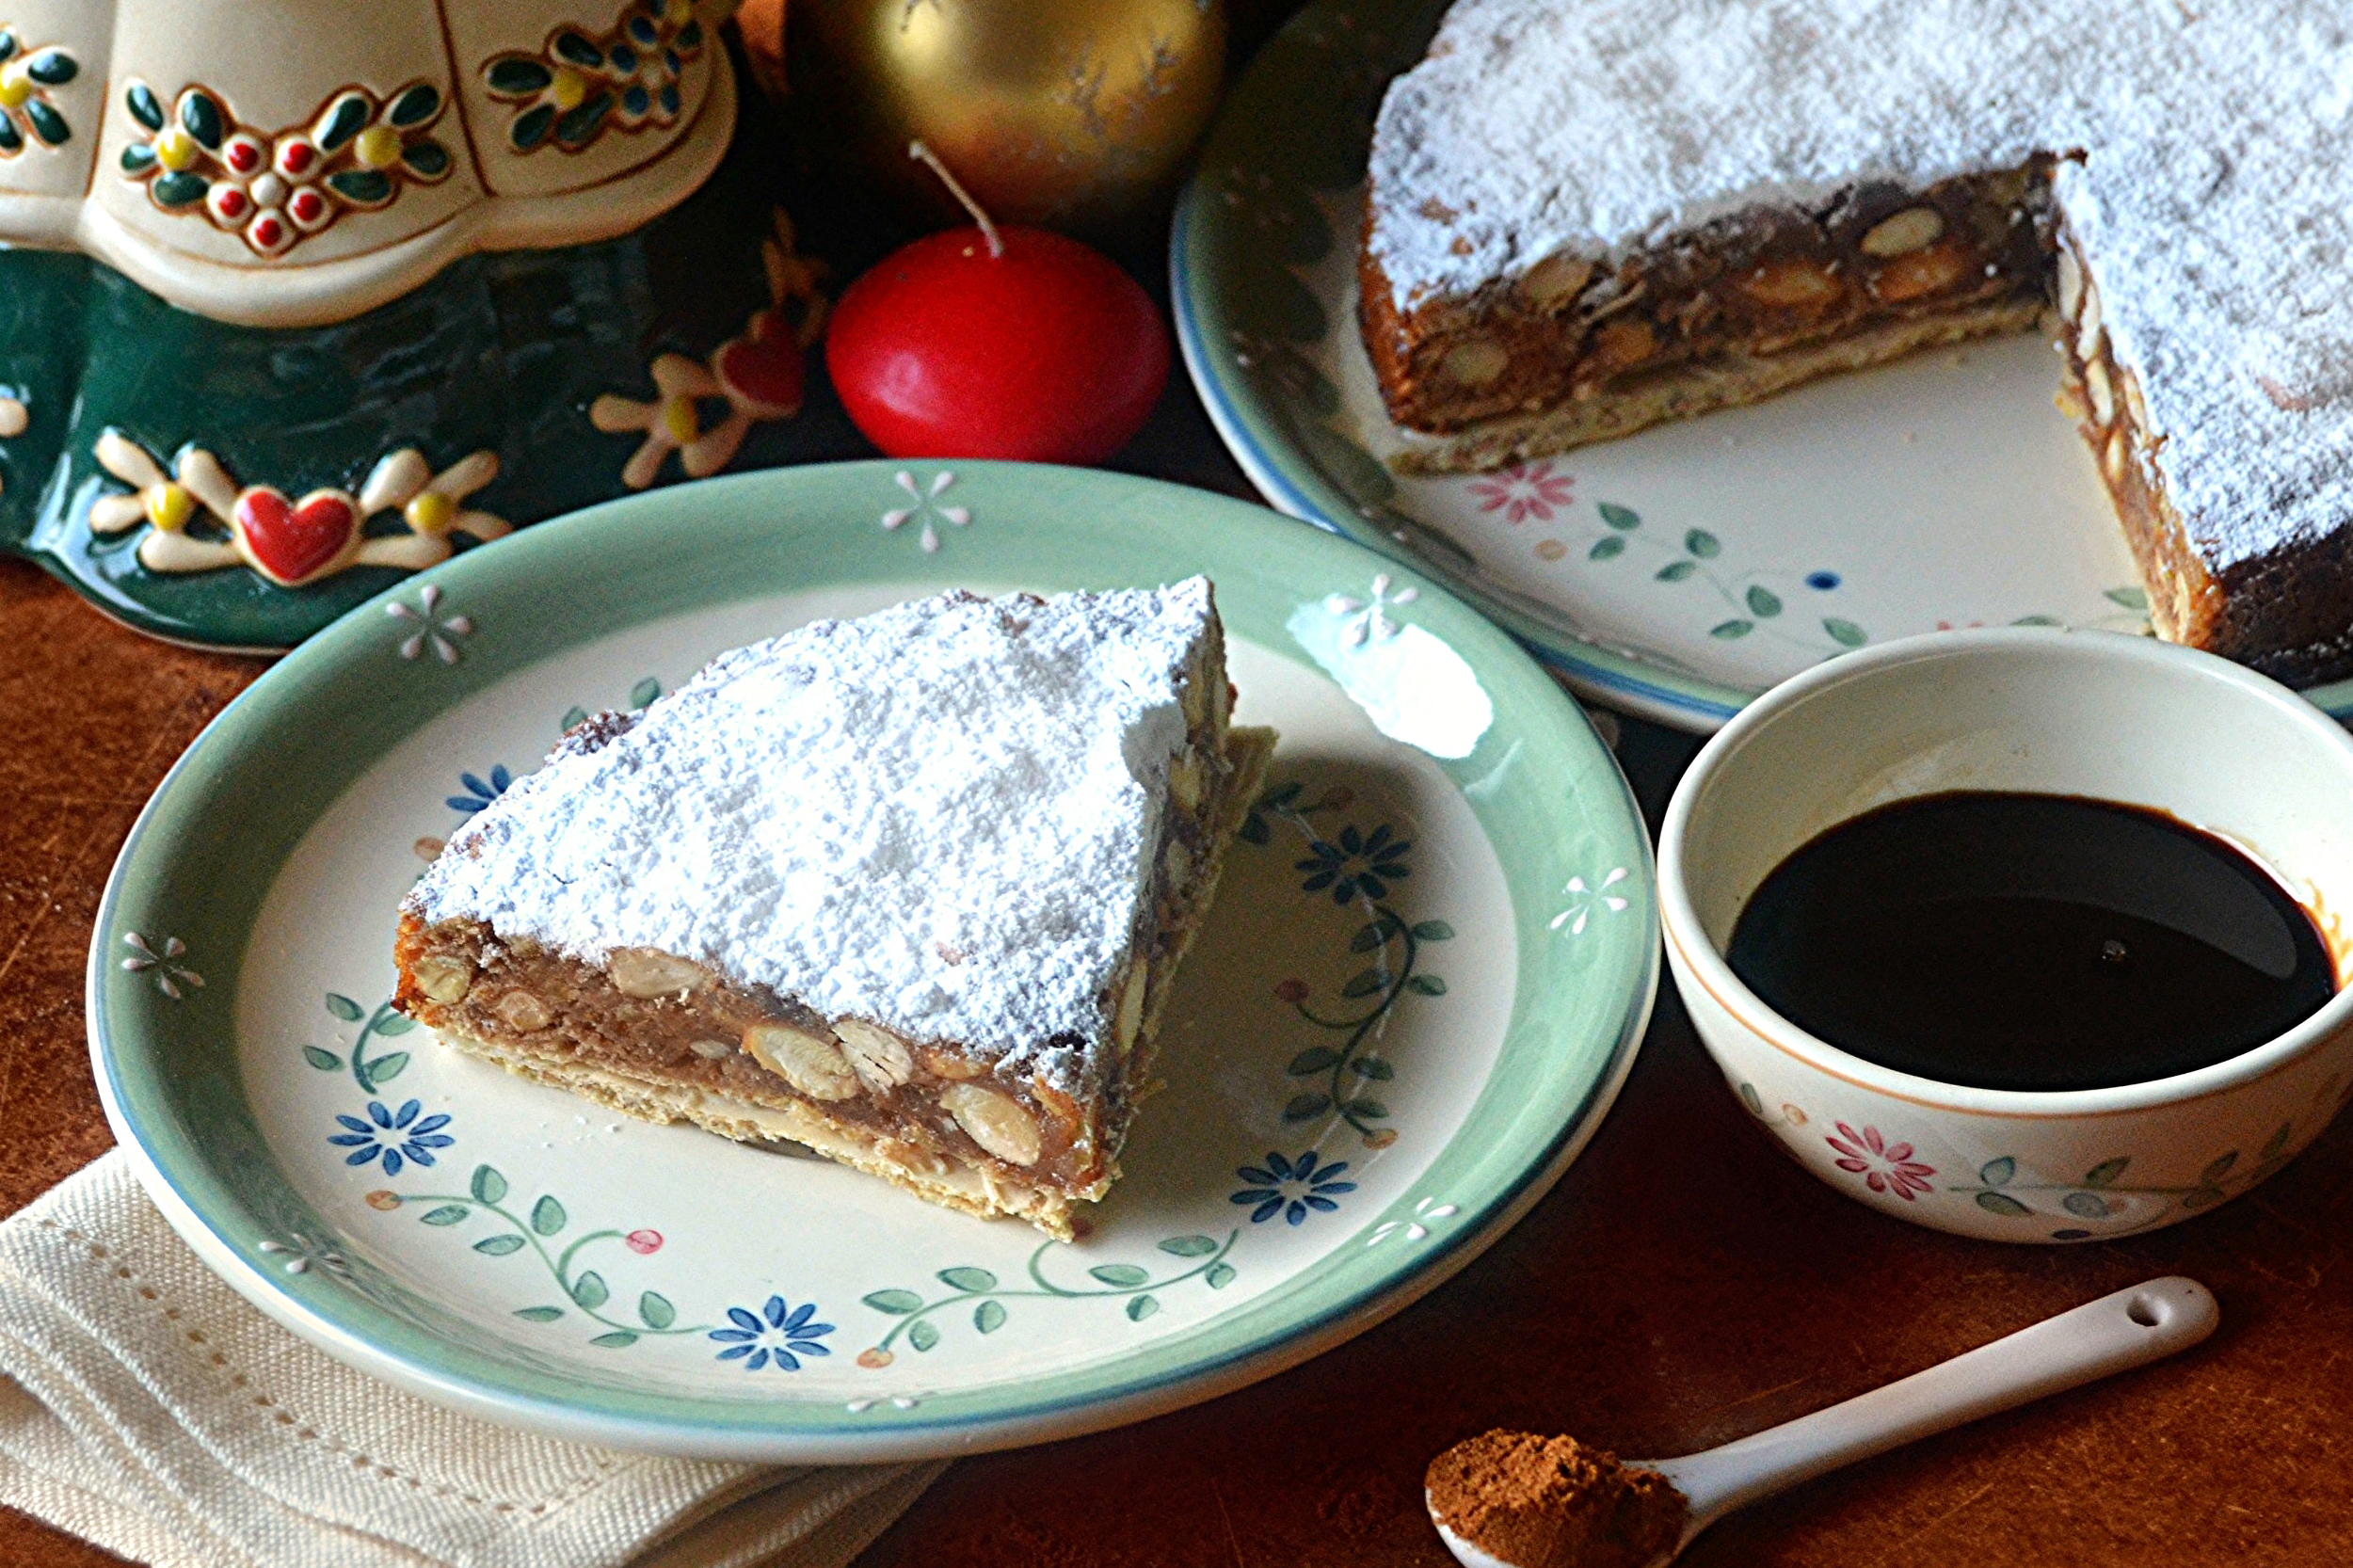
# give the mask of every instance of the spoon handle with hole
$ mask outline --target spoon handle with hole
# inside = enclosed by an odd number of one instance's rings
[[[1671,1460],[1643,1463],[1669,1477],[1691,1502],[1691,1534],[1725,1512],[1835,1468],[2006,1409],[2166,1357],[2205,1339],[2220,1320],[2217,1300],[2202,1285],[2183,1276],[2168,1276],[2127,1288],[1859,1397],[1711,1450]]]

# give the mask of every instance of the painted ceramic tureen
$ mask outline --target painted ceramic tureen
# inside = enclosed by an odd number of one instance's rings
[[[540,516],[737,460],[753,427],[798,410],[802,352],[822,304],[782,216],[728,156],[740,125],[737,88],[713,0],[384,0],[358,9],[332,0],[0,0],[0,542],[67,577],[104,609],[145,630],[190,641],[257,648],[294,642],[392,580]]]

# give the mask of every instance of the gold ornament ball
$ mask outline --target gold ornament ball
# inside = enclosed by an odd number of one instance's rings
[[[1225,39],[1225,0],[792,0],[786,57],[804,125],[816,145],[853,163],[858,179],[878,184],[903,210],[943,223],[963,217],[933,175],[906,156],[910,140],[924,140],[995,218],[1098,234],[1122,230],[1165,197],[1220,97]]]

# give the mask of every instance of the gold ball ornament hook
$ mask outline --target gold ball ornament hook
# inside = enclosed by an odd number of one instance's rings
[[[805,142],[851,162],[904,211],[944,224],[963,216],[936,181],[906,156],[910,141],[925,142],[998,220],[1103,234],[1135,224],[1166,197],[1220,96],[1226,31],[1225,0],[808,0],[787,7],[787,57]]]

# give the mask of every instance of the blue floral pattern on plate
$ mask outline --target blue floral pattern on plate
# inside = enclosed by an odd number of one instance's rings
[[[1338,1196],[1355,1191],[1355,1183],[1337,1179],[1349,1170],[1347,1161],[1318,1163],[1318,1156],[1310,1149],[1292,1160],[1271,1150],[1263,1166],[1239,1166],[1237,1176],[1247,1185],[1228,1200],[1237,1205],[1255,1205],[1250,1219],[1254,1224],[1266,1222],[1280,1213],[1293,1227],[1303,1224],[1309,1211],[1337,1212]]]
[[[740,1306],[727,1309],[731,1327],[709,1331],[708,1338],[729,1346],[715,1354],[719,1361],[740,1360],[747,1372],[772,1366],[780,1370],[799,1370],[801,1355],[825,1356],[831,1352],[818,1338],[834,1331],[834,1324],[810,1321],[817,1309],[813,1302],[792,1309],[781,1295],[770,1295],[760,1315]]]
[[[436,1162],[432,1150],[450,1147],[455,1139],[440,1130],[452,1120],[446,1112],[421,1117],[421,1102],[413,1097],[404,1102],[396,1112],[373,1099],[366,1104],[367,1119],[339,1112],[334,1119],[347,1131],[328,1138],[328,1144],[352,1150],[344,1162],[355,1168],[380,1160],[385,1176],[396,1176],[408,1161],[428,1168]]]

